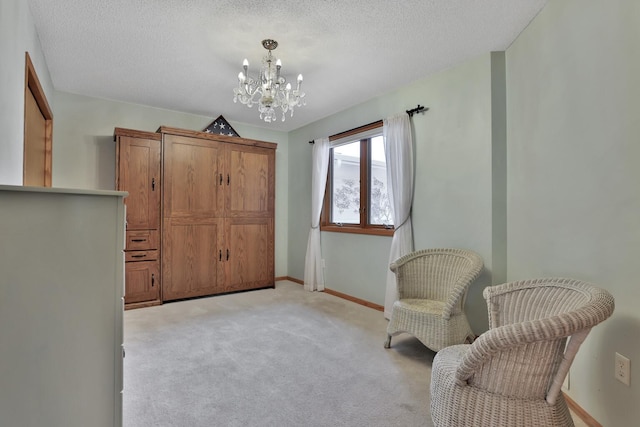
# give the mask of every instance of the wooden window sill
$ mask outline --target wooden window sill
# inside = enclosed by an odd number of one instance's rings
[[[321,231],[346,233],[359,234],[376,235],[381,236],[393,236],[395,230],[393,228],[389,229],[385,228],[369,227],[366,228],[353,226],[343,226],[328,225],[324,226],[321,226]]]

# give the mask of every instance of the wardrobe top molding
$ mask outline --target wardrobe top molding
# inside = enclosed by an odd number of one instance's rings
[[[202,132],[170,127],[162,126],[155,132],[150,132],[116,127],[114,131],[114,140],[119,136],[125,136],[149,139],[158,140],[162,140],[162,135],[166,134],[196,138],[235,144],[273,149],[277,149],[277,143],[268,142],[244,138]]]
[[[116,127],[114,130],[114,141],[116,141],[118,136],[123,136],[135,138],[148,139],[156,140],[160,141],[162,138],[162,134],[153,132],[143,131],[136,130]]]

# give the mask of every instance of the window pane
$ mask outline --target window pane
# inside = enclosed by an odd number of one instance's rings
[[[370,166],[369,189],[369,223],[372,225],[392,225],[391,210],[387,192],[387,183],[386,160],[384,152],[384,144],[382,135],[371,138],[370,146],[371,160]]]
[[[353,142],[335,147],[332,150],[333,171],[331,184],[332,192],[332,205],[330,222],[336,223],[355,224],[359,224],[360,194],[360,141]]]

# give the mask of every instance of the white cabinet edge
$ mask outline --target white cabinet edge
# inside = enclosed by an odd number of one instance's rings
[[[53,187],[34,187],[24,186],[4,185],[0,185],[0,191],[32,192],[59,194],[76,194],[83,195],[106,196],[119,196],[124,197],[128,196],[128,192],[122,191],[104,190],[82,189],[59,188]]]

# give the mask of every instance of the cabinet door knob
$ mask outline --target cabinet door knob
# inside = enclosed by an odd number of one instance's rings
[[[223,181],[223,175],[221,174],[219,174],[219,185],[222,185]]]
[[[155,191],[155,178],[156,177],[152,178],[152,191]]]
[[[227,174],[227,185],[230,185],[230,176],[231,175]]]
[[[155,281],[155,274],[152,274],[151,277],[151,285],[153,288]]]
[[[223,251],[219,250],[219,261],[223,260],[222,259],[222,252]]]
[[[230,256],[230,252],[228,248],[226,251],[226,260],[228,261]]]

